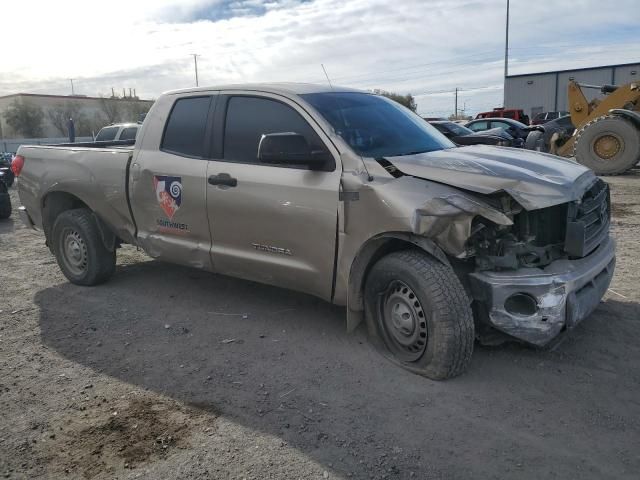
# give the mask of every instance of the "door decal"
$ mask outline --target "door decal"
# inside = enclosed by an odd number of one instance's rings
[[[182,193],[182,188],[181,177],[173,176],[164,176],[154,175],[153,180],[157,200],[168,219],[171,220],[176,212],[181,207]]]

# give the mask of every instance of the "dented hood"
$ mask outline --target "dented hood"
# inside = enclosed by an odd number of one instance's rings
[[[595,180],[595,176],[591,170],[575,162],[555,156],[527,150],[477,145],[449,149],[412,155],[386,158],[405,174],[437,182],[482,194],[489,194],[500,191],[505,191],[527,210],[539,209],[579,199],[590,184]]]

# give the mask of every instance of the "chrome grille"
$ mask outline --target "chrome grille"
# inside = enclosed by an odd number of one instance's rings
[[[587,191],[580,201],[571,203],[568,208],[567,226],[564,249],[571,257],[584,257],[593,251],[608,235],[610,220],[610,194],[608,185],[599,178]]]

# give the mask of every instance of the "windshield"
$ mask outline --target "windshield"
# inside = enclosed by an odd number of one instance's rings
[[[443,127],[449,130],[453,135],[458,136],[464,136],[475,133],[472,130],[460,125],[453,122],[448,122],[444,124],[443,123]],[[433,125],[437,128],[438,124]]]
[[[416,154],[456,147],[453,143],[420,117],[393,101],[381,96],[366,93],[348,92],[327,92],[300,95],[311,105],[331,124],[337,134],[345,140],[355,152],[362,156],[377,158]]]

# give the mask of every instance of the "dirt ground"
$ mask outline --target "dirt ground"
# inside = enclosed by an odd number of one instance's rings
[[[640,456],[640,172],[625,176],[608,179],[613,187],[613,230],[618,242],[618,266],[611,289],[595,313],[581,324],[555,351],[539,351],[515,344],[491,348],[476,347],[471,368],[465,375],[447,382],[436,382],[408,373],[388,362],[368,345],[364,331],[345,334],[344,310],[305,295],[153,261],[131,247],[119,251],[117,274],[105,285],[89,289],[68,284],[40,237],[23,228],[17,217],[0,223],[0,475],[10,478],[148,478],[321,479],[325,478],[516,479],[605,479],[638,478]],[[13,186],[14,209],[19,203]]]

